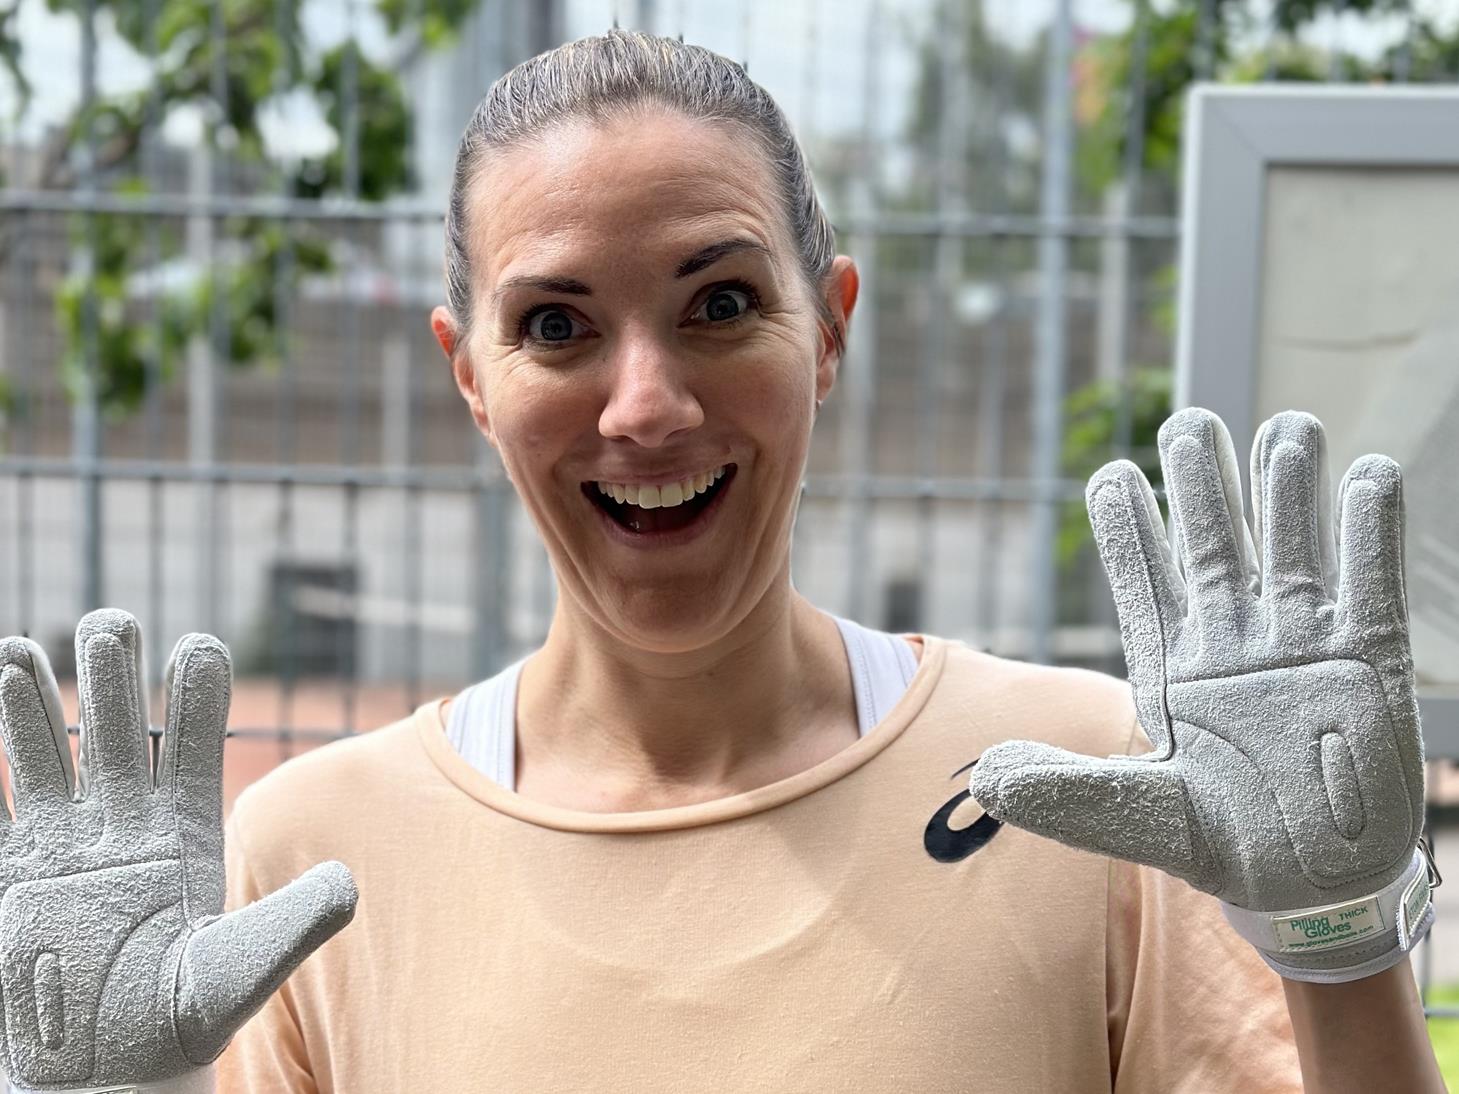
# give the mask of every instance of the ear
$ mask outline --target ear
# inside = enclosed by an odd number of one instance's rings
[[[825,299],[843,342],[847,336],[851,316],[857,301],[859,289],[859,275],[854,262],[848,255],[837,255],[824,281]],[[816,375],[816,398],[818,403],[826,398],[834,385],[841,359],[833,330],[821,323],[822,347]]]
[[[459,332],[455,321],[449,310],[443,306],[436,306],[431,313],[431,323],[432,331],[450,365],[458,389],[467,403],[478,428],[494,447],[495,443],[478,377],[468,354],[463,347],[459,347]]]

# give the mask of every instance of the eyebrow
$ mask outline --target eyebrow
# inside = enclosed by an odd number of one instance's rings
[[[728,239],[708,245],[684,260],[676,267],[675,276],[681,279],[691,275],[730,255],[746,251],[756,252],[767,258],[771,257],[769,249],[756,240],[741,237]]]
[[[493,298],[498,300],[510,290],[518,288],[529,288],[555,294],[591,296],[593,291],[586,285],[576,279],[523,275],[508,279],[500,284],[493,293]]]
[[[684,259],[675,268],[675,279],[686,278],[733,254],[749,251],[771,258],[771,252],[759,241],[747,238],[732,238],[710,244]],[[521,275],[506,280],[498,286],[493,295],[495,299],[500,299],[507,291],[518,288],[528,288],[555,294],[592,296],[592,289],[582,282],[571,278]]]

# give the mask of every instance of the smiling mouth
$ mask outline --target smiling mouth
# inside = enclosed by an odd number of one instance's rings
[[[727,486],[736,473],[736,464],[727,464],[723,475],[708,486],[706,491],[676,505],[645,508],[627,501],[619,501],[602,493],[595,482],[586,482],[580,485],[584,495],[617,524],[630,532],[645,536],[678,531],[695,523]]]

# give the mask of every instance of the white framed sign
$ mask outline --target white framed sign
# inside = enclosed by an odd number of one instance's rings
[[[1353,458],[1370,451],[1389,454],[1404,467],[1407,518],[1406,560],[1414,655],[1429,755],[1459,758],[1459,90],[1425,87],[1260,85],[1243,87],[1199,86],[1189,98],[1184,170],[1182,265],[1176,406],[1205,406],[1223,417],[1244,460],[1259,422],[1284,408],[1310,411],[1326,426],[1334,485]]]

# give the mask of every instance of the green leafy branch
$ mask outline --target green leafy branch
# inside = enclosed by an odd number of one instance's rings
[[[1139,366],[1131,370],[1123,386],[1114,379],[1097,380],[1071,393],[1066,400],[1062,466],[1066,476],[1084,481],[1116,455],[1121,439],[1122,426],[1128,429],[1127,457],[1140,468],[1157,492],[1164,488],[1157,446],[1158,429],[1171,412],[1173,393],[1173,372],[1167,368]],[[1066,501],[1061,513],[1055,553],[1060,567],[1070,568],[1093,541],[1084,499]],[[1122,419],[1121,406],[1127,407]]]
[[[148,139],[179,109],[201,111],[217,156],[227,156],[235,174],[297,198],[351,197],[378,202],[414,186],[410,164],[412,119],[403,86],[393,66],[371,60],[351,41],[327,50],[311,51],[298,20],[298,0],[190,0],[93,0],[98,26],[155,63],[155,81],[148,91],[102,96],[58,127],[39,158],[37,186],[46,190],[74,190],[83,180],[78,164],[89,158],[92,184],[101,192],[146,195],[144,155]],[[103,414],[115,419],[132,412],[146,399],[150,384],[170,381],[190,341],[206,336],[229,365],[240,368],[276,359],[281,344],[276,300],[294,295],[301,277],[331,271],[330,239],[306,221],[270,222],[244,216],[221,220],[213,265],[183,285],[163,286],[161,271],[182,261],[181,218],[87,212],[69,217],[70,244],[87,262],[64,278],[55,295],[55,314],[62,342],[60,369],[67,390],[77,398],[93,383]],[[270,161],[262,124],[270,109],[303,93],[317,103],[333,138],[330,151],[288,166]],[[389,32],[419,48],[438,48],[449,43],[481,0],[375,0]],[[34,93],[24,76],[16,7],[0,7],[0,79],[9,79],[22,114]],[[50,12],[80,17],[82,0],[46,0]],[[14,237],[0,226],[0,261]],[[355,170],[347,170],[346,149],[353,138]]]
[[[1459,65],[1459,31],[1444,31],[1430,16],[1414,14],[1409,44],[1395,44],[1371,61],[1347,51],[1322,48],[1299,41],[1300,32],[1321,15],[1408,16],[1411,0],[1278,0],[1274,7],[1245,0],[1208,0],[1210,20],[1202,35],[1201,0],[1183,0],[1158,7],[1147,0],[1135,0],[1144,11],[1143,26],[1092,42],[1084,53],[1090,100],[1100,105],[1081,131],[1077,156],[1081,185],[1098,194],[1122,175],[1133,112],[1137,107],[1145,123],[1139,132],[1141,165],[1155,183],[1173,193],[1179,161],[1185,95],[1205,65],[1210,79],[1236,84],[1264,80],[1394,82],[1401,80],[1448,79]],[[1263,47],[1243,50],[1243,42],[1264,39]],[[1143,49],[1142,80],[1133,79]],[[1141,98],[1137,104],[1132,97],[1137,88]]]

